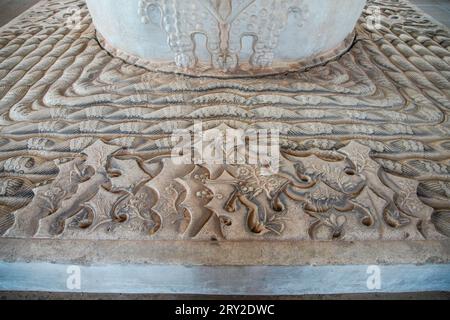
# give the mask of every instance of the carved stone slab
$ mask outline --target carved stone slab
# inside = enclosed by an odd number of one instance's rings
[[[450,104],[450,44],[449,31],[415,10],[406,1],[368,1],[382,10],[381,29],[372,29],[366,23],[371,10],[366,10],[358,23],[355,42],[349,51],[331,62],[305,71],[259,78],[219,79],[152,72],[111,56],[100,46],[83,0],[43,1],[0,32],[0,235],[6,238],[88,240],[281,240],[304,241],[330,240],[343,241],[372,240],[441,240],[450,236],[450,131],[448,119]],[[170,135],[179,129],[193,130],[196,121],[202,121],[202,130],[250,129],[277,129],[280,133],[280,171],[271,175],[262,175],[257,167],[248,164],[236,165],[176,164],[170,156],[174,145]]]

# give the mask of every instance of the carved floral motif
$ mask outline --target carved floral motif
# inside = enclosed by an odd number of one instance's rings
[[[249,61],[252,66],[262,68],[271,66],[274,58],[274,50],[277,46],[280,34],[286,26],[290,14],[295,17],[297,25],[301,26],[308,10],[307,5],[303,0],[288,1],[276,0],[201,0],[185,1],[163,0],[139,0],[139,13],[143,22],[148,24],[151,20],[151,11],[158,11],[162,27],[168,35],[168,43],[175,55],[175,62],[177,66],[185,68],[194,68],[198,59],[195,52],[196,45],[194,38],[197,34],[205,35],[207,41],[206,48],[211,57],[211,63],[213,68],[229,71],[236,69],[238,66],[243,37],[251,37],[253,41],[253,52]]]

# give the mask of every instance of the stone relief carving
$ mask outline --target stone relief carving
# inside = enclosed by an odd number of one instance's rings
[[[271,67],[274,56],[273,50],[278,46],[278,37],[287,24],[288,17],[291,13],[300,28],[308,9],[307,4],[302,0],[291,1],[269,0],[258,1],[254,0],[196,0],[192,1],[156,0],[139,0],[139,13],[144,23],[150,23],[150,12],[156,10],[160,13],[161,26],[168,33],[168,43],[174,52],[176,65],[185,68],[195,68],[198,59],[195,52],[196,44],[194,37],[198,34],[204,35],[207,39],[206,43],[207,49],[211,57],[211,64],[213,68],[220,69],[224,71],[231,71],[237,68],[239,63],[239,53],[242,48],[243,37],[252,37],[252,48],[253,52],[249,60],[250,65],[258,68]]]
[[[82,232],[100,237],[124,234],[125,227],[136,232],[135,237],[145,239],[154,238],[171,239],[204,237],[205,233],[219,239],[246,239],[270,237],[283,238],[287,223],[305,224],[307,228],[297,230],[297,238],[322,239],[412,239],[432,239],[441,237],[432,222],[433,209],[422,203],[417,196],[418,181],[387,174],[370,156],[370,149],[354,142],[337,151],[325,152],[311,150],[309,156],[300,157],[283,153],[280,172],[269,176],[260,175],[258,167],[249,165],[176,165],[170,157],[157,157],[144,161],[138,158],[128,159],[115,158],[113,154],[121,148],[98,141],[84,150],[85,158],[78,158],[58,165],[59,173],[56,179],[48,185],[34,189],[35,196],[30,203],[14,212],[15,222],[6,232],[6,236],[23,237],[51,237],[58,236],[75,237]]]
[[[4,28],[0,32],[0,233],[7,237],[50,237],[90,239],[293,239],[302,240],[437,239],[449,235],[450,188],[448,111],[450,107],[450,60],[448,31],[419,14],[404,1],[369,1],[381,8],[383,29],[369,29],[363,16],[356,30],[357,40],[350,51],[338,59],[307,71],[267,77],[262,82],[259,78],[217,79],[150,72],[110,56],[97,42],[90,18],[82,1],[74,0],[69,4],[80,6],[82,20],[78,29],[71,29],[61,23],[62,18],[54,15],[68,5],[69,1],[47,3],[34,9],[37,14],[19,19],[20,30]],[[202,120],[205,130],[225,126],[233,128],[275,128],[280,130],[283,168],[277,176],[261,177],[254,166],[174,166],[167,156],[173,146],[169,138],[174,129],[189,129],[198,118]],[[231,10],[224,4],[218,11]]]

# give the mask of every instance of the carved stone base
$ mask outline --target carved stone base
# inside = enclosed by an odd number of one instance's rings
[[[131,2],[127,0],[116,0],[114,4],[107,0],[87,0],[87,5],[103,47],[113,55],[121,58],[130,63],[145,67],[152,71],[181,73],[196,76],[207,76],[225,78],[245,77],[281,73],[302,70],[324,63],[341,55],[351,46],[354,38],[353,30],[367,0],[342,0],[338,3],[332,0],[196,0],[187,2],[183,0],[139,0]]]
[[[400,240],[432,240],[444,243],[450,235],[450,100],[450,39],[448,30],[418,12],[405,1],[369,1],[382,9],[381,29],[367,27],[367,12],[360,18],[353,47],[340,58],[309,70],[259,78],[219,79],[152,72],[111,56],[99,45],[84,1],[43,1],[0,32],[0,235],[7,239],[70,241],[99,240],[117,241],[144,240],[150,246],[161,247],[165,241],[182,240],[189,244],[192,240],[221,241],[236,240],[247,244],[256,241],[290,241],[298,243],[333,239],[338,247],[351,241]],[[280,171],[270,176],[261,175],[257,167],[250,165],[175,164],[170,157],[173,146],[170,136],[177,129],[193,130],[196,121],[202,121],[202,130],[250,129],[278,129],[280,133]],[[75,28],[65,11],[72,6],[79,8]]]
[[[114,56],[119,58],[128,63],[148,69],[149,71],[181,74],[196,77],[200,76],[216,78],[217,79],[259,77],[289,72],[298,72],[306,70],[316,66],[322,65],[331,60],[339,58],[343,54],[347,52],[354,42],[355,38],[355,34],[351,33],[346,39],[335,48],[310,57],[292,61],[277,61],[272,63],[270,67],[262,68],[255,68],[250,64],[245,62],[240,64],[238,69],[231,71],[218,69],[214,69],[208,64],[202,64],[198,63],[194,68],[180,68],[174,63],[168,60],[164,61],[153,62],[128,53],[113,46],[105,39],[101,33],[97,32],[96,35],[102,47]]]

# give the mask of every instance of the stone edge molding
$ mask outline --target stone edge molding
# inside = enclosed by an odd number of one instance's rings
[[[353,242],[307,241],[154,241],[137,241],[117,240],[113,241],[91,240],[20,239],[10,239],[0,238],[0,254],[1,260],[7,263],[38,262],[51,262],[63,264],[84,265],[126,264],[149,265],[230,266],[256,266],[260,265],[279,266],[332,265],[364,265],[441,264],[446,265],[450,263],[450,240],[436,241],[357,241]]]

